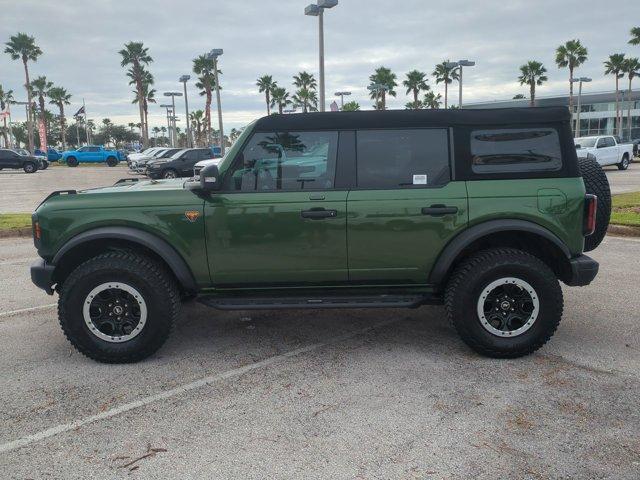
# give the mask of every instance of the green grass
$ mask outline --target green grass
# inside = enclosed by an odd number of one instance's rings
[[[0,214],[0,231],[6,231],[19,229],[26,228],[31,228],[31,214],[21,213],[16,214]]]
[[[612,196],[612,211],[610,223],[618,225],[633,226],[640,226],[640,191],[622,194]]]

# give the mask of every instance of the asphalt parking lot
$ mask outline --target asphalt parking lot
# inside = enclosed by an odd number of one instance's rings
[[[531,357],[506,362],[476,356],[460,342],[438,307],[401,310],[289,311],[217,312],[193,303],[185,305],[180,323],[164,349],[147,361],[132,365],[112,366],[95,363],[78,354],[66,341],[56,321],[55,301],[29,284],[28,266],[36,254],[28,239],[0,239],[1,310],[0,323],[0,477],[5,478],[238,478],[249,479],[282,478],[582,478],[636,479],[640,477],[640,298],[637,294],[640,240],[609,237],[593,254],[602,266],[601,275],[589,287],[565,289],[565,317],[552,341]]]
[[[63,166],[54,166],[34,174],[27,174],[19,170],[6,170],[0,171],[0,213],[31,213],[43,199],[54,190],[77,189],[77,190],[111,185],[121,178],[137,178],[146,179],[146,177],[129,173],[126,163],[121,163],[117,166],[111,168],[104,166],[82,166],[75,168]],[[636,161],[625,171],[619,171],[615,166],[605,168],[614,194],[640,190],[640,162]]]

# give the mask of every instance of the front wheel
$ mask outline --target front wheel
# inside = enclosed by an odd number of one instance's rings
[[[35,163],[31,162],[27,162],[23,165],[23,169],[25,173],[34,173],[37,171],[37,167]]]
[[[67,161],[67,165],[70,167],[77,167],[78,165],[78,160],[74,157],[68,157]]]
[[[629,158],[627,154],[624,154],[624,155],[620,163],[617,164],[618,169],[621,170],[627,170],[629,166]]]
[[[485,356],[497,358],[515,358],[530,354],[543,346],[553,335],[561,319],[563,310],[563,297],[559,283],[553,271],[542,261],[527,252],[508,248],[481,251],[466,260],[453,273],[445,292],[445,307],[450,320],[464,342],[475,351]]]
[[[107,166],[111,167],[115,167],[118,163],[118,160],[114,157],[108,157],[106,161]]]
[[[127,363],[139,361],[153,354],[164,344],[178,315],[180,303],[179,293],[174,279],[159,262],[137,253],[123,251],[106,253],[88,260],[75,269],[61,285],[58,307],[59,321],[65,335],[77,350],[88,357],[103,363]]]

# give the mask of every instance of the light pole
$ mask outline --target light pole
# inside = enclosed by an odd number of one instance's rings
[[[178,80],[183,83],[184,89],[185,108],[187,125],[186,124],[187,143],[188,147],[193,147],[193,143],[192,138],[190,126],[189,115],[188,100],[187,95],[187,91],[186,82],[190,79],[190,75],[182,75]]]
[[[216,98],[218,114],[219,130],[221,153],[223,157],[225,153],[224,136],[221,106],[220,89],[218,75],[217,61],[218,57],[223,54],[223,49],[213,49],[207,54],[207,58],[208,58],[213,60],[214,74],[216,86]]]
[[[174,119],[175,117],[175,112],[176,114],[175,105],[175,97],[178,96],[182,96],[182,93],[178,92],[164,92],[163,96],[171,97],[172,101],[172,108]],[[173,141],[172,146],[175,147],[175,143],[177,143],[177,137],[175,129],[176,127],[175,121],[172,121],[171,125],[173,129]]]
[[[350,91],[338,91],[340,92],[335,92],[335,96],[340,96],[341,100],[341,110],[343,109],[344,105],[344,96],[348,96],[352,94],[351,93]]]
[[[464,60],[460,60],[457,62],[446,62],[446,66],[450,68],[458,68],[459,72],[459,99],[458,108],[462,108],[462,94],[463,72],[463,67],[470,67],[475,65],[475,61]]]
[[[582,87],[583,83],[587,83],[592,81],[592,79],[587,77],[581,77],[577,78],[572,78],[570,81],[573,83],[578,82],[579,84],[578,98],[577,107],[576,120],[574,132],[574,135],[576,138],[580,136],[579,131],[580,133],[580,123],[581,103],[581,99]]]
[[[172,116],[173,114],[172,110],[171,112],[172,105],[168,104],[163,104],[159,106],[166,109],[167,130],[168,131],[169,139],[170,142],[173,146],[173,143],[171,139],[172,135],[171,129],[170,118],[170,111]]]
[[[309,4],[304,11],[305,15],[310,16],[317,16],[319,23],[319,95],[320,111],[325,112],[325,86],[324,63],[324,40],[323,13],[324,9],[334,8],[338,4],[338,0],[318,0],[316,4]]]

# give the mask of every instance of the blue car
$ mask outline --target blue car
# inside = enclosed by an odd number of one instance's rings
[[[119,162],[124,160],[124,157],[122,153],[116,150],[107,149],[102,146],[96,146],[91,145],[87,146],[84,146],[76,150],[63,152],[61,161],[67,163],[68,166],[75,167],[80,163],[105,163],[110,167],[116,166]]]
[[[38,156],[46,156],[47,161],[50,162],[56,162],[62,158],[62,154],[53,148],[48,146],[47,150],[47,154],[45,155],[43,151],[39,149],[35,149],[35,155]]]

